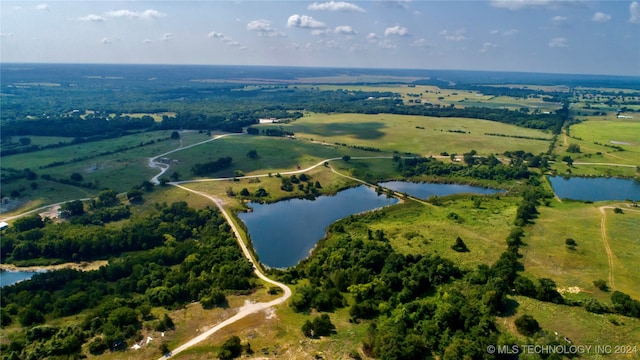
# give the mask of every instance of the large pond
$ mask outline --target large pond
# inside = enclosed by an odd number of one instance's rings
[[[361,186],[342,191],[334,196],[320,196],[314,200],[300,199],[293,199],[270,204],[251,203],[252,212],[237,214],[247,227],[255,249],[261,262],[269,267],[284,268],[292,266],[307,257],[317,242],[324,237],[326,229],[329,225],[339,219],[358,213],[397,203],[397,199],[379,195],[372,189],[365,186]]]
[[[24,280],[29,279],[34,275],[39,272],[25,271],[0,271],[0,287],[8,286]]]
[[[459,184],[420,183],[415,183],[399,181],[389,181],[378,184],[386,188],[389,188],[395,191],[405,193],[411,196],[422,199],[426,199],[432,196],[443,196],[462,193],[487,194],[492,194],[504,191],[502,190]]]
[[[632,179],[611,178],[599,177],[593,178],[573,177],[567,178],[550,176],[549,179],[554,191],[558,197],[563,198],[585,201],[625,200],[629,199],[634,200],[640,200],[640,182]]]

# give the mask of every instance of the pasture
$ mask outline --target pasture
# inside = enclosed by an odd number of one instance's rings
[[[521,247],[522,259],[526,272],[538,278],[552,278],[560,289],[576,287],[604,302],[609,302],[609,294],[601,292],[593,285],[593,281],[600,279],[609,282],[609,264],[602,237],[601,226],[602,215],[598,208],[602,203],[597,205],[570,201],[559,202],[553,201],[550,207],[537,207],[540,213],[534,224],[525,227],[526,234],[523,240],[526,245]],[[607,210],[606,225],[609,242],[613,255],[613,274],[617,289],[636,298],[640,297],[637,285],[640,281],[640,273],[630,269],[637,269],[637,258],[631,256],[639,244],[633,239],[637,238],[637,226],[640,216],[629,211],[623,215],[613,214],[611,210]],[[567,238],[573,238],[577,244],[573,250],[564,243]]]
[[[328,114],[308,113],[303,117],[289,124],[282,125],[283,129],[293,131],[297,137],[329,144],[340,143],[378,148],[384,151],[417,154],[425,156],[438,155],[443,152],[462,154],[473,149],[483,156],[493,153],[500,154],[508,150],[522,150],[536,154],[544,152],[548,149],[549,141],[484,135],[488,133],[496,133],[512,136],[520,136],[551,139],[551,134],[542,131],[484,120],[461,118],[443,118],[386,114],[367,115],[363,114]]]
[[[567,139],[569,143],[576,143],[581,146],[582,154],[573,154],[574,161],[590,160],[588,162],[597,162],[588,158],[584,158],[589,154],[602,153],[604,162],[633,165],[640,165],[640,115],[633,115],[637,118],[629,119],[617,118],[615,113],[606,116],[591,116],[586,118],[583,122],[571,126],[570,131],[571,138]],[[611,146],[616,146],[625,150],[620,151]]]

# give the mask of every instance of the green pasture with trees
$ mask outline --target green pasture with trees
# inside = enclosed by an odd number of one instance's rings
[[[0,291],[0,359],[160,357],[234,313],[247,302],[271,301],[282,296],[281,290],[256,278],[252,263],[243,256],[230,225],[210,199],[171,185],[170,181],[217,198],[231,216],[244,243],[252,247],[247,230],[233,213],[246,210],[248,201],[273,202],[289,198],[327,196],[366,180],[381,192],[401,199],[396,205],[343,218],[330,225],[310,256],[289,269],[265,269],[267,276],[290,285],[294,295],[284,304],[238,321],[175,358],[237,358],[241,356],[307,358],[451,359],[492,358],[486,351],[488,345],[563,345],[569,337],[574,344],[639,344],[640,300],[637,262],[639,211],[632,203],[559,201],[544,178],[547,173],[638,177],[638,90],[600,87],[612,84],[578,78],[569,86],[550,79],[530,84],[490,84],[466,74],[443,73],[448,78],[372,73],[354,77],[323,68],[307,74],[303,70],[255,69],[244,77],[208,80],[210,73],[169,74],[158,82],[82,78],[76,86],[4,86],[0,97],[2,209],[10,226],[2,231],[1,263],[40,266],[73,262],[108,261],[92,272],[67,269],[46,272]],[[472,184],[502,189],[502,193],[481,196],[464,194],[417,199],[376,186],[386,180]],[[65,84],[56,72],[42,70],[24,75],[42,77],[27,83]],[[157,158],[158,166],[169,167],[156,185],[150,181],[161,169],[149,167],[149,158]],[[7,217],[60,201],[59,207],[12,218]],[[149,337],[154,341],[136,354],[130,348]],[[114,89],[95,96],[101,86]],[[273,82],[279,76],[288,82]]]

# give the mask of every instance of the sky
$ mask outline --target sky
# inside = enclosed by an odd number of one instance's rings
[[[0,5],[0,62],[43,63],[203,64],[208,65],[248,65],[476,70],[618,75],[640,75],[640,1],[528,0],[422,1],[300,1],[9,1],[1,0]]]

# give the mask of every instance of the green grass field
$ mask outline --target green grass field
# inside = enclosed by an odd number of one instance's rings
[[[518,127],[511,125],[484,120],[460,118],[442,118],[385,114],[370,115],[360,114],[323,114],[311,113],[289,124],[281,126],[285,129],[293,131],[299,137],[332,144],[337,143],[345,143],[350,145],[374,147],[387,151],[409,152],[424,155],[438,155],[442,152],[463,154],[473,149],[481,154],[500,153],[509,150],[525,150],[536,154],[548,150],[548,141],[489,136],[484,133],[497,133],[516,136],[551,138],[550,134],[537,130]],[[468,133],[449,132],[454,130]]]
[[[594,116],[588,117],[586,121],[571,126],[570,133],[573,138],[567,138],[568,143],[576,143],[581,146],[582,154],[573,154],[574,161],[596,162],[597,158],[586,158],[586,154],[602,153],[602,161],[606,162],[633,165],[640,165],[640,116],[636,119],[617,119],[614,113],[605,117],[599,116]],[[624,149],[624,151],[619,151],[609,146],[618,146]]]
[[[539,207],[540,214],[533,225],[526,226],[525,246],[520,247],[526,272],[540,278],[544,277],[553,279],[561,290],[571,287],[577,287],[600,300],[609,302],[609,295],[598,290],[593,284],[594,280],[602,279],[608,282],[609,266],[601,231],[601,214],[597,205],[566,201],[562,203],[552,202],[551,207]],[[623,215],[613,214],[611,210],[607,210],[607,234],[613,254],[615,283],[617,289],[636,298],[640,298],[640,292],[637,285],[640,281],[640,275],[637,271],[637,260],[633,255],[638,246],[637,237],[637,228],[640,223],[640,216],[629,211]],[[566,246],[565,241],[568,237],[574,239],[578,244],[574,250]]]

